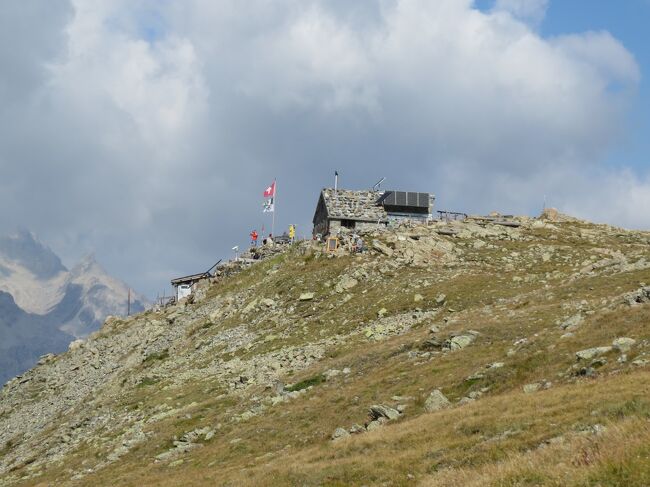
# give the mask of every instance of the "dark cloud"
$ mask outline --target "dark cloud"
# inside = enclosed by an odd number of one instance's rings
[[[615,139],[639,77],[637,64],[624,47],[607,33],[578,34],[543,40],[525,20],[539,21],[547,2],[536,2],[538,9],[520,9],[521,2],[505,1],[486,14],[473,9],[471,0],[426,1],[422,0],[339,2],[285,0],[281,2],[250,1],[244,10],[239,1],[74,1],[74,17],[65,5],[51,2],[38,14],[33,6],[17,13],[48,24],[35,40],[17,29],[12,36],[36,47],[0,51],[1,64],[15,66],[1,86],[17,108],[0,112],[0,206],[0,226],[19,224],[37,232],[69,261],[92,249],[108,269],[149,295],[165,288],[171,276],[205,269],[236,244],[244,244],[252,227],[269,229],[270,217],[261,213],[261,190],[277,176],[279,188],[277,222],[279,230],[294,222],[307,235],[319,188],[330,185],[336,168],[345,187],[366,188],[385,175],[387,187],[436,192],[441,207],[476,212],[499,210],[518,213],[538,211],[544,196],[589,217],[602,217],[638,226],[649,222],[622,203],[603,216],[590,185],[603,185],[610,196],[633,188],[636,204],[647,200],[648,184],[625,172],[610,173],[598,163]]]
[[[15,103],[24,103],[27,97],[47,79],[47,65],[63,55],[65,51],[65,27],[72,17],[73,11],[69,0],[49,0],[45,2],[34,0],[23,0],[19,2],[5,2],[0,10],[0,59],[2,66],[0,73],[0,112]]]

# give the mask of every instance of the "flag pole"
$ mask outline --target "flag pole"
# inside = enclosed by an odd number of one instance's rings
[[[272,225],[272,229],[271,234],[274,239],[275,236],[274,230],[275,216],[275,212],[277,201],[277,182],[275,178],[274,180],[274,193],[273,198]]]

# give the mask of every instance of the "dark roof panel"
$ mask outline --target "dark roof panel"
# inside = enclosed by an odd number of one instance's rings
[[[377,201],[388,207],[392,207],[396,206],[404,208],[407,207],[412,207],[421,209],[424,208],[429,208],[430,204],[429,193],[406,192],[398,191],[388,191]]]

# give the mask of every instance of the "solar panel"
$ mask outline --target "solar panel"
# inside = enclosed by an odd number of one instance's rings
[[[377,200],[377,204],[382,204],[387,207],[417,208],[422,209],[429,209],[429,193],[408,192],[396,191],[387,191]]]

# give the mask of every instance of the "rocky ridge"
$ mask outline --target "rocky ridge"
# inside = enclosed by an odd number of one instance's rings
[[[110,317],[99,331],[72,343],[65,354],[43,356],[35,368],[8,383],[0,393],[0,485],[31,484],[48,478],[62,485],[88,482],[94,485],[129,483],[115,469],[145,464],[152,478],[170,468],[222,469],[236,483],[230,451],[241,449],[241,458],[256,465],[262,476],[266,459],[306,447],[328,449],[330,441],[342,446],[360,434],[372,441],[375,429],[391,431],[391,424],[426,420],[428,414],[455,414],[456,409],[518,392],[529,396],[614,374],[643,374],[650,357],[650,334],[642,324],[620,325],[609,333],[598,320],[624,315],[635,324],[648,311],[650,272],[649,234],[557,218],[553,219],[516,218],[517,227],[472,220],[423,226],[404,226],[365,236],[370,250],[361,255],[327,254],[316,243],[301,243],[247,269],[204,283],[190,300],[125,319]],[[501,442],[520,433],[506,428],[483,441]],[[199,459],[213,451],[225,452],[211,461]],[[308,470],[300,477],[305,481],[318,475]],[[280,423],[288,434],[273,433]],[[645,388],[647,375],[637,378]],[[384,479],[394,474],[387,466]]]

